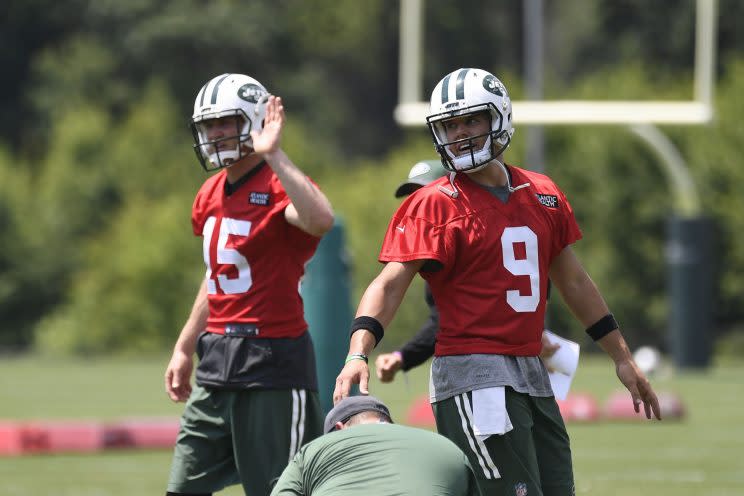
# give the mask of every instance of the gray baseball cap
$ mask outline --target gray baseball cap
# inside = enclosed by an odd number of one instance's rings
[[[426,160],[415,163],[408,175],[408,179],[404,182],[396,189],[395,194],[396,198],[407,196],[417,189],[447,174],[447,172],[442,165],[440,160]]]
[[[335,405],[328,413],[324,422],[324,433],[328,433],[334,430],[337,422],[345,422],[355,415],[369,411],[373,411],[384,415],[389,418],[391,418],[389,410],[380,400],[373,396],[365,395],[358,395],[345,398]]]

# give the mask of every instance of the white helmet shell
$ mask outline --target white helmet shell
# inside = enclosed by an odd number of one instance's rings
[[[269,94],[264,86],[255,79],[247,75],[226,73],[211,79],[198,92],[194,104],[194,110],[191,120],[191,127],[195,142],[194,148],[201,164],[205,170],[210,171],[229,166],[252,152],[251,131],[261,131],[265,113],[265,108]],[[235,134],[214,140],[209,139],[203,122],[232,116],[239,117]],[[226,148],[218,146],[219,142],[235,140],[235,147]]]
[[[482,69],[470,68],[461,68],[445,76],[435,87],[431,95],[430,112],[427,121],[437,152],[440,154],[444,168],[454,172],[474,172],[481,169],[504,152],[509,145],[513,134],[511,101],[503,83],[492,74]],[[458,142],[449,142],[443,123],[449,119],[487,111],[490,116],[490,132],[486,135],[468,137],[469,141],[487,136],[484,146],[480,150],[472,149],[468,154],[456,155],[450,150],[450,146]]]

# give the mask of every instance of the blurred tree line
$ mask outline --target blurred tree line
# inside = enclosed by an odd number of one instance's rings
[[[397,98],[399,3],[391,0],[158,1],[10,0],[0,21],[0,60],[4,69],[0,84],[0,208],[0,349],[87,353],[160,351],[170,347],[187,315],[202,274],[200,241],[190,233],[190,203],[205,176],[195,159],[187,126],[196,91],[212,76],[226,72],[249,73],[285,99],[289,119],[283,146],[298,164],[320,184],[346,223],[353,267],[354,303],[379,269],[376,258],[385,227],[398,202],[391,193],[416,160],[435,157],[426,129],[400,129],[391,118]],[[668,304],[666,298],[665,223],[673,208],[670,193],[655,156],[623,127],[547,127],[547,170],[569,196],[586,237],[575,248],[622,323],[631,343],[665,345]],[[546,1],[546,99],[691,99],[694,44],[694,0],[658,0],[651,10],[643,0]],[[707,213],[716,221],[715,335],[743,330],[744,256],[744,207],[738,185],[742,183],[744,38],[736,23],[744,17],[744,4],[737,0],[720,0],[715,123],[701,127],[668,126],[664,129],[687,160]],[[516,100],[522,95],[523,35],[521,0],[426,0],[423,91],[426,95],[442,75],[458,67],[485,67],[500,76]],[[407,298],[384,343],[389,347],[402,342],[416,329],[424,309],[420,280]],[[584,341],[583,332],[556,297],[551,304],[551,326],[560,333]],[[524,145],[517,114],[517,133],[506,160],[523,167]]]

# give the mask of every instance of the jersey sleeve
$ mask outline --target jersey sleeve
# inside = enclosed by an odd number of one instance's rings
[[[407,371],[423,363],[433,355],[435,350],[436,336],[436,332],[438,328],[438,319],[435,320],[432,314],[425,324],[419,330],[414,337],[403,345],[400,350],[403,362],[402,370]]]
[[[205,202],[206,204],[205,196],[200,189],[195,198],[192,206],[191,219],[193,232],[195,236],[202,236],[205,219]]]
[[[286,239],[290,247],[300,259],[309,259],[315,252],[320,241],[320,238],[301,229],[285,220],[285,229]],[[276,204],[274,208],[284,216],[286,208],[292,203],[291,199],[282,186],[278,178],[275,176],[272,188],[276,197]],[[317,187],[317,185],[308,176],[308,180]]]
[[[564,193],[559,188],[558,192],[561,202],[564,207],[561,211],[560,235],[556,238],[560,240],[561,246],[557,247],[559,251],[581,239],[582,235],[581,231],[575,218],[574,212]]]
[[[435,260],[443,264],[447,263],[447,235],[446,225],[437,221],[436,216],[431,214],[437,209],[432,205],[432,198],[424,195],[414,194],[401,204],[388,226],[382,245],[379,261],[384,263],[393,261],[402,262],[417,260]]]

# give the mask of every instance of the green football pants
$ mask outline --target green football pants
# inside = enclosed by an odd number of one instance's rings
[[[475,472],[483,496],[499,495],[520,496],[574,496],[574,484],[569,439],[563,420],[554,397],[534,397],[516,392],[511,387],[505,387],[506,408],[514,429],[503,435],[492,435],[484,439],[473,434],[473,417],[471,393],[465,393],[433,404],[438,431],[459,446],[468,457]]]
[[[178,436],[167,491],[179,493],[212,493],[231,485],[241,483],[247,496],[261,496],[269,494],[271,486],[300,447],[322,433],[322,413],[317,393],[304,390],[251,390],[233,391],[211,390],[195,386],[184,411]]]

